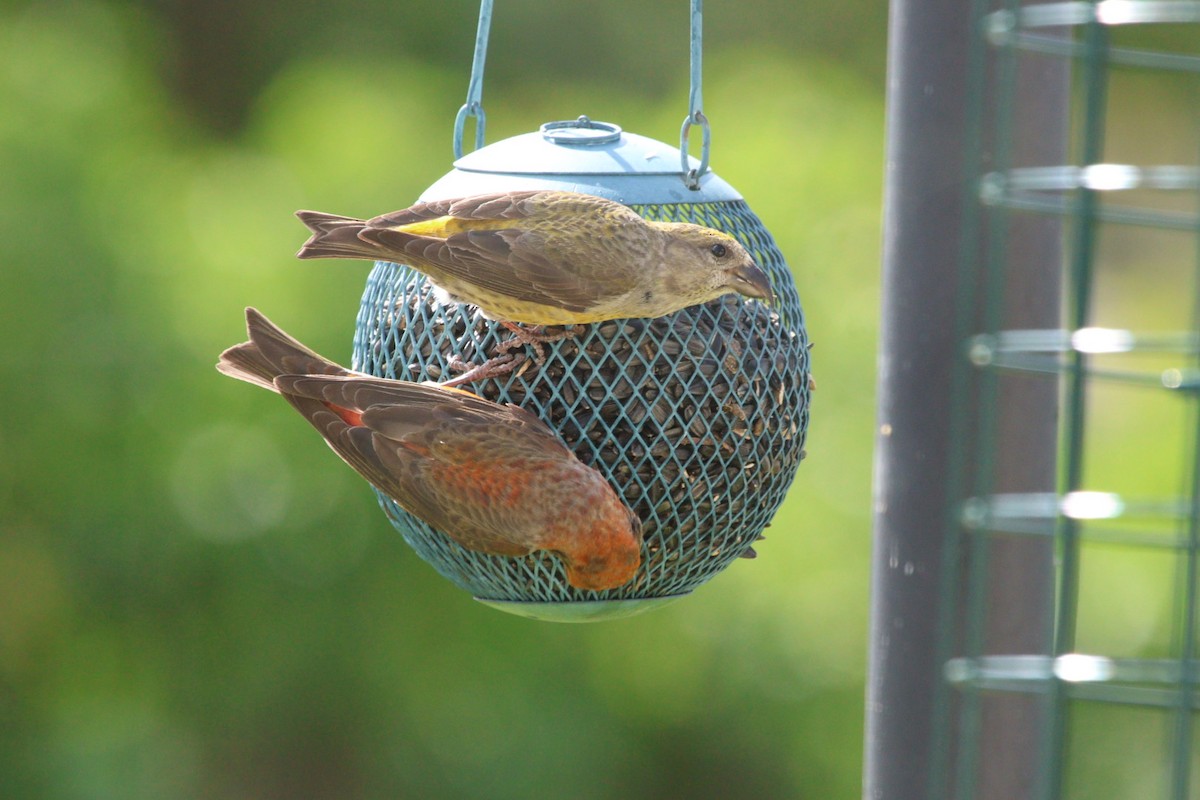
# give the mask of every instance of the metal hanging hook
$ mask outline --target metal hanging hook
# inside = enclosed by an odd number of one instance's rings
[[[472,69],[466,101],[457,113],[454,130],[453,147],[455,160],[463,156],[463,135],[467,117],[476,118],[474,150],[483,147],[486,127],[486,116],[482,103],[482,88],[492,11],[493,0],[482,0],[476,38]]]
[[[690,0],[690,81],[689,112],[682,125],[680,136],[680,158],[682,179],[689,189],[699,190],[701,177],[708,171],[711,141],[711,126],[702,109],[702,32],[703,0]],[[486,118],[482,103],[482,89],[493,4],[493,0],[481,0],[473,63],[466,101],[458,111],[455,121],[453,145],[455,159],[463,157],[463,139],[466,120],[471,117],[476,119],[475,141],[474,150],[484,146]],[[688,152],[690,130],[695,124],[702,128],[702,144],[700,164],[694,169],[690,167]]]
[[[682,176],[685,184],[689,189],[696,190],[700,189],[700,179],[708,169],[711,140],[711,128],[707,117],[702,110],[702,10],[703,0],[691,0],[690,23],[690,80],[689,113],[682,124],[680,136],[680,156]],[[702,144],[700,164],[696,169],[690,168],[688,153],[690,128],[694,125],[699,125],[702,130]]]

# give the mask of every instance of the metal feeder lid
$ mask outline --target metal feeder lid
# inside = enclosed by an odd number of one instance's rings
[[[446,199],[490,192],[553,188],[596,195],[627,204],[664,203],[697,203],[742,200],[740,193],[708,169],[700,179],[698,190],[688,189],[683,180],[679,147],[622,130],[618,125],[581,116],[577,119],[544,123],[538,131],[511,137],[467,154],[454,162],[454,169],[422,193],[420,200]],[[700,161],[688,155],[689,168],[699,169]]]

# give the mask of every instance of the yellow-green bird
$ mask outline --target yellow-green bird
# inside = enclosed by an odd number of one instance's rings
[[[343,257],[404,263],[425,274],[448,300],[476,305],[484,316],[507,324],[564,325],[596,322],[616,318],[657,317],[731,293],[770,302],[774,299],[769,280],[740,243],[725,233],[690,223],[648,221],[617,201],[573,192],[541,190],[499,193],[419,203],[407,209],[364,220],[309,211],[296,212],[313,233],[298,253],[299,258]]]

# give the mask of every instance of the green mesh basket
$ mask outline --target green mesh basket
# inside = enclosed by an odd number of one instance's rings
[[[1172,130],[1165,114],[1142,119],[1137,149],[1116,136],[1126,105],[1150,86],[1195,97],[1200,56],[1164,49],[1172,42],[1196,49],[1200,2],[1108,2],[978,4],[977,88],[984,99],[973,122],[983,141],[996,142],[985,158],[976,152],[978,195],[970,210],[963,287],[976,275],[976,293],[961,295],[963,311],[979,307],[982,324],[963,344],[972,371],[957,401],[960,418],[974,422],[960,443],[969,475],[943,587],[943,620],[944,647],[958,640],[956,656],[947,660],[931,796],[997,797],[1000,786],[1024,785],[1020,796],[1048,800],[1067,797],[1197,798],[1200,794],[1200,758],[1195,727],[1200,700],[1200,280],[1196,259],[1200,173],[1192,150],[1187,163],[1153,163],[1156,143],[1177,138],[1193,143],[1194,121]],[[1005,300],[1019,282],[1040,273],[1041,291],[1063,292],[1060,326],[1012,324],[1024,306]],[[1021,427],[1040,424],[1027,413],[1015,428],[1006,411],[1040,393],[1050,433],[1041,447],[1051,452],[1039,479],[1037,446],[1018,450],[1006,441]],[[1162,591],[1157,602],[1135,605],[1137,625],[1108,627],[1117,596],[1131,584]],[[1061,152],[1029,145],[1061,137]],[[1024,246],[1040,230],[1045,242],[1040,252]],[[1096,566],[1119,561],[1121,571],[1109,574]],[[1058,103],[1033,111],[1053,91]],[[1123,273],[1144,271],[1132,284]]]
[[[558,557],[541,551],[519,559],[469,551],[381,495],[384,512],[414,550],[444,576],[482,601],[517,614],[545,619],[582,620],[627,615],[687,594],[741,557],[746,557],[783,500],[803,455],[809,400],[809,349],[799,297],[784,258],[764,225],[730,186],[709,171],[691,191],[680,178],[679,149],[583,118],[569,123],[548,123],[541,131],[498,142],[459,159],[451,172],[421,196],[426,200],[502,190],[553,188],[591,193],[626,203],[648,219],[697,222],[729,233],[745,245],[770,278],[777,298],[774,307],[729,296],[658,319],[616,320],[577,327],[576,337],[546,345],[546,364],[466,387],[490,401],[518,404],[551,425],[582,461],[602,472],[644,523],[643,562],[633,581],[602,593],[571,588]],[[366,283],[354,340],[354,369],[407,381],[445,380],[452,356],[477,363],[487,359],[510,332],[479,315],[474,306],[437,304],[423,275],[406,266],[377,261]]]

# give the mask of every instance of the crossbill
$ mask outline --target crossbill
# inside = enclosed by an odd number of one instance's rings
[[[402,507],[468,549],[501,556],[520,557],[542,549],[562,556],[568,582],[579,589],[604,590],[629,582],[640,564],[641,524],[599,472],[579,461],[543,421],[517,406],[494,404],[462,390],[371,377],[348,371],[303,346],[251,307],[246,312],[249,341],[225,350],[216,368],[224,374],[278,392],[310,422],[343,460]]]
[[[297,254],[299,258],[343,257],[404,263],[425,274],[449,301],[475,304],[486,318],[508,323],[563,325],[596,322],[616,318],[657,317],[734,292],[769,302],[774,299],[769,280],[740,242],[725,233],[690,223],[648,221],[618,202],[580,193],[541,190],[500,193],[419,203],[410,208],[365,220],[310,211],[296,212],[313,233]]]

